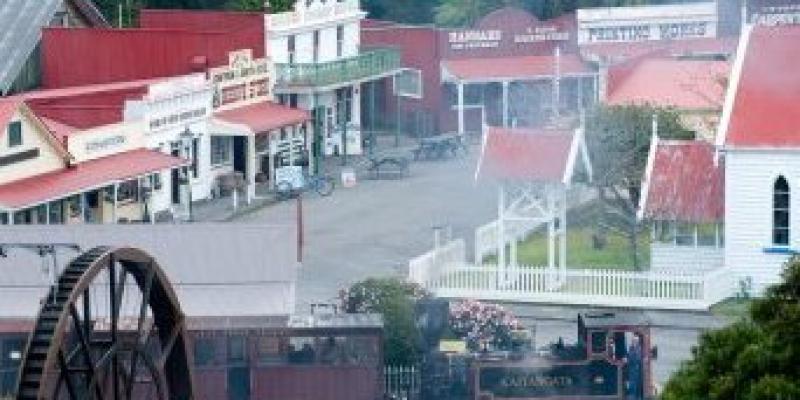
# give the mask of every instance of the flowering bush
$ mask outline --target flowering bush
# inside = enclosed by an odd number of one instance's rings
[[[526,336],[518,334],[524,330],[514,315],[503,307],[495,304],[486,304],[473,300],[465,300],[457,303],[451,304],[449,322],[451,331],[458,337],[465,340],[469,349],[473,351],[485,349],[489,345],[498,350],[513,350],[523,343],[519,343],[520,339]]]
[[[372,278],[357,283],[339,292],[339,300],[341,308],[345,313],[378,313],[383,316],[384,324],[384,360],[387,365],[411,365],[419,361],[421,354],[419,333],[415,325],[414,310],[416,302],[423,297],[427,297],[428,293],[418,285],[395,278]]]

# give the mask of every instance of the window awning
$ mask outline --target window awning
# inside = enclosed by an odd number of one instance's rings
[[[307,121],[311,119],[309,112],[305,110],[290,107],[269,101],[264,101],[227,110],[216,112],[214,117],[216,125],[231,126],[244,134],[253,135],[264,134],[279,128],[299,124]]]
[[[61,170],[43,174],[8,183],[0,186],[0,208],[8,210],[17,210],[59,199],[90,190],[131,179],[147,174],[191,164],[191,161],[146,149],[138,149],[81,163]]]
[[[443,76],[444,81],[487,82],[510,80],[531,80],[553,78],[557,72],[561,77],[574,76],[589,76],[596,72],[576,54],[565,54],[559,57],[552,55],[484,58],[473,58],[446,60],[442,62]]]

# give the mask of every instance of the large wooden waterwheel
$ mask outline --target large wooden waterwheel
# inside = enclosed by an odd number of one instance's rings
[[[17,399],[189,399],[193,397],[190,366],[187,356],[184,318],[176,297],[164,273],[153,258],[138,249],[98,247],[81,255],[68,264],[42,303],[34,329],[29,338],[21,365],[17,388]]]

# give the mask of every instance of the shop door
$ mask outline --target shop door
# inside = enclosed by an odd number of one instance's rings
[[[180,168],[175,168],[171,170],[171,200],[172,204],[180,204]],[[179,157],[179,150],[175,149],[177,150],[172,150],[171,155],[175,157]]]
[[[247,174],[246,168],[247,162],[246,158],[247,156],[247,137],[241,136],[235,136],[233,139],[233,163],[234,171],[242,173],[246,178]]]
[[[247,366],[237,367],[231,366],[228,370],[227,382],[228,394],[228,400],[250,400],[250,370]]]

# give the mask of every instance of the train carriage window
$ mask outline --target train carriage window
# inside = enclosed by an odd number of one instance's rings
[[[590,331],[591,349],[591,354],[602,354],[606,352],[607,348],[607,332],[603,331]]]
[[[213,363],[215,356],[215,344],[213,339],[209,338],[195,338],[194,343],[194,353],[195,365],[202,366],[209,365]]]

